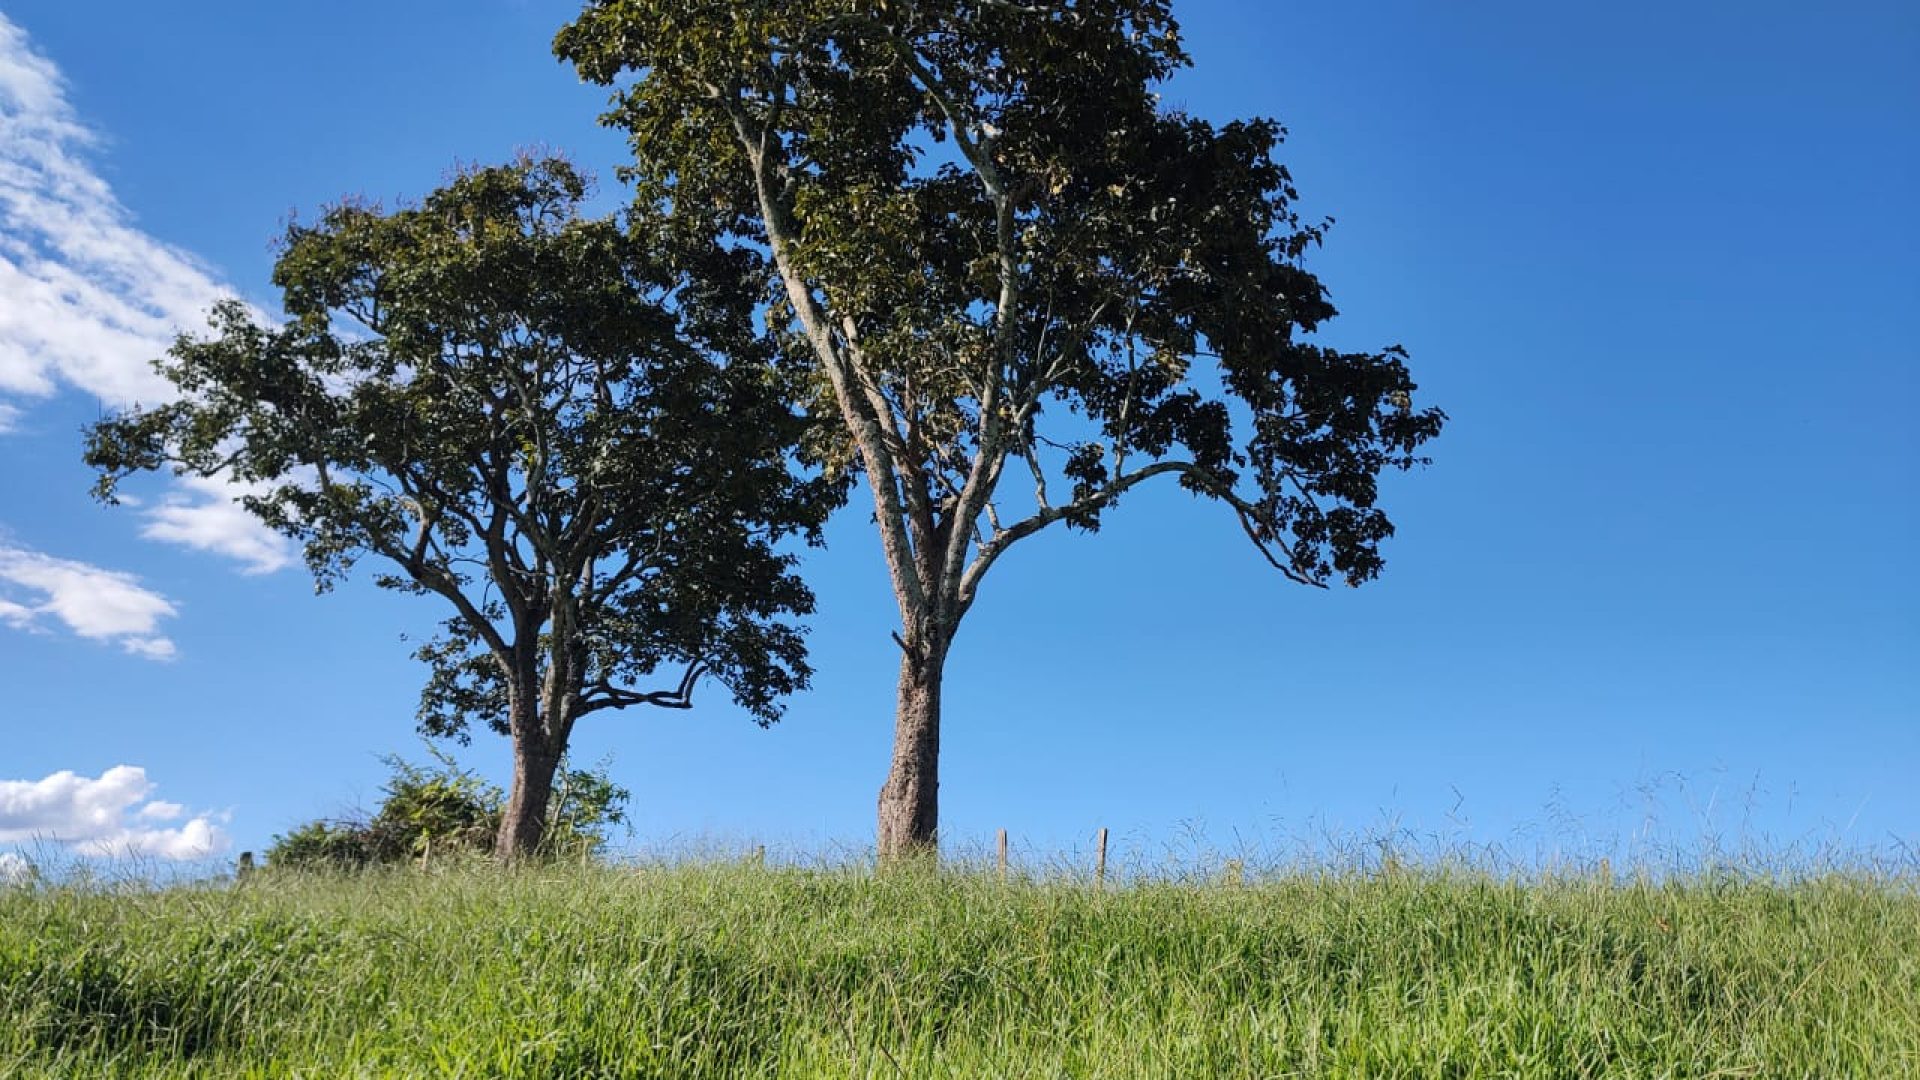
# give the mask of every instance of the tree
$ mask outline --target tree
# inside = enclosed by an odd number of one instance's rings
[[[538,847],[556,769],[576,723],[588,714],[640,705],[687,709],[700,679],[714,678],[763,725],[809,677],[800,631],[784,618],[810,612],[813,600],[780,545],[790,536],[814,540],[838,490],[791,468],[802,421],[753,321],[755,295],[727,277],[735,259],[708,246],[674,245],[639,215],[622,222],[581,218],[587,180],[563,160],[522,158],[507,166],[469,170],[413,208],[334,206],[313,226],[292,225],[274,272],[289,318],[270,327],[233,303],[214,310],[210,338],[181,337],[158,367],[182,393],[174,403],[113,416],[89,430],[86,460],[101,473],[96,493],[110,502],[124,476],[160,468],[247,484],[243,506],[266,524],[299,542],[323,591],[367,554],[382,558],[379,586],[440,597],[454,608],[443,634],[417,653],[431,665],[419,716],[423,733],[464,738],[475,717],[512,739],[514,769],[494,851],[509,860]]]
[[[892,856],[935,841],[941,681],[948,649],[986,574],[1014,544],[1056,523],[1092,532],[1123,493],[1159,477],[1223,504],[1281,575],[1310,585],[1375,578],[1391,523],[1375,502],[1380,472],[1411,467],[1445,420],[1437,409],[1416,409],[1404,351],[1343,352],[1306,339],[1336,312],[1300,258],[1324,230],[1297,217],[1292,180],[1273,155],[1284,129],[1260,118],[1217,126],[1162,104],[1154,88],[1188,62],[1166,0],[591,0],[555,43],[586,79],[617,86],[606,121],[630,133],[639,202],[689,236],[716,235],[759,259],[793,350],[813,363],[829,459],[864,474],[901,618],[898,705],[892,766],[879,798],[879,848]],[[1033,509],[1016,513],[1017,488],[1031,492]]]

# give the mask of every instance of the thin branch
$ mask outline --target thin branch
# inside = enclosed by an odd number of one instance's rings
[[[891,638],[906,656],[916,664],[924,661],[924,651],[911,645],[896,631],[890,631]]]
[[[416,582],[453,603],[463,619],[486,644],[497,662],[504,664],[513,650],[480,608],[460,589],[458,580],[444,567],[425,561],[425,549],[417,542],[410,548],[396,545],[368,521],[354,521],[366,532],[368,548],[398,565]],[[343,485],[336,484],[324,459],[307,462],[316,472],[322,493],[343,489]]]
[[[1291,581],[1320,588],[1327,586],[1274,555],[1269,542],[1260,536],[1258,509],[1193,461],[1157,462],[1123,475],[1089,495],[1059,507],[1046,508],[996,534],[980,550],[963,574],[958,591],[959,608],[963,613],[976,596],[980,581],[998,558],[1015,543],[1059,521],[1098,512],[1134,486],[1160,475],[1182,475],[1233,509],[1245,533],[1266,560]]]

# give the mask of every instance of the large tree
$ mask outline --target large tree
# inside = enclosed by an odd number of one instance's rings
[[[284,293],[285,323],[265,325],[237,303],[215,310],[211,337],[182,337],[158,367],[181,392],[173,403],[119,414],[90,429],[86,454],[107,500],[129,473],[163,468],[245,484],[244,507],[300,544],[322,589],[367,555],[382,559],[379,586],[438,596],[453,608],[444,633],[419,651],[431,666],[419,717],[426,733],[463,737],[475,719],[512,738],[514,769],[494,851],[507,860],[530,854],[539,842],[556,770],[577,722],[589,714],[639,705],[686,708],[700,679],[713,678],[763,724],[809,676],[800,632],[786,618],[813,608],[782,541],[814,537],[835,493],[791,468],[802,422],[754,320],[756,295],[738,260],[708,245],[677,246],[644,220],[583,219],[586,179],[564,160],[522,158],[509,165],[465,171],[414,208],[341,205],[289,231],[273,277]]]
[[[1308,339],[1334,312],[1320,283],[1299,261],[1322,231],[1297,217],[1290,175],[1273,157],[1283,129],[1262,118],[1216,125],[1164,104],[1155,89],[1187,61],[1166,0],[591,0],[555,46],[588,79],[617,87],[607,121],[630,133],[639,202],[687,236],[715,236],[760,261],[790,346],[813,364],[828,457],[864,474],[901,618],[898,702],[893,763],[879,798],[879,847],[889,857],[935,842],[941,683],[948,650],[988,571],[1017,542],[1057,523],[1090,531],[1125,492],[1158,477],[1221,503],[1281,575],[1311,585],[1375,578],[1391,523],[1375,502],[1380,473],[1412,466],[1445,417],[1416,406],[1403,351],[1343,352]]]

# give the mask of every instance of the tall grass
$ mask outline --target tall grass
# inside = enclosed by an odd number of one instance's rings
[[[706,864],[616,869],[573,866],[503,873],[477,867],[336,877],[260,874],[239,885],[120,890],[57,886],[0,892],[0,1076],[929,1077],[1920,1077],[1920,901],[1913,880],[1858,871],[1787,879],[1719,872],[1617,881],[1597,874],[1515,877],[1464,869],[1293,872],[1237,886],[1142,880],[1098,890],[1084,881],[997,878],[988,871],[891,873]]]

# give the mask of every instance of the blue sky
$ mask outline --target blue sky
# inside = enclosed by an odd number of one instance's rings
[[[1132,496],[1098,537],[1044,534],[998,565],[956,646],[947,682],[942,828],[965,842],[1006,826],[1028,850],[1072,850],[1103,825],[1136,857],[1392,828],[1525,850],[1702,839],[1879,847],[1920,842],[1920,363],[1920,11],[1909,4],[1250,4],[1177,2],[1196,63],[1166,94],[1205,117],[1279,116],[1308,213],[1338,219],[1314,265],[1343,311],[1327,338],[1350,348],[1405,343],[1426,397],[1453,415],[1430,468],[1387,485],[1398,529],[1384,579],[1361,590],[1305,591],[1270,572],[1219,509],[1167,489]],[[254,850],[294,823],[376,798],[385,751],[419,753],[410,718],[421,675],[400,635],[429,631],[439,608],[356,584],[326,596],[212,491],[151,482],[135,507],[92,504],[77,431],[105,410],[155,392],[144,364],[213,297],[231,291],[272,309],[270,244],[284,220],[352,192],[391,200],[431,189],[451,166],[552,145],[601,173],[614,207],[621,139],[594,124],[603,96],[550,58],[547,41],[572,8],[548,2],[86,4],[0,0],[0,579],[0,850],[53,834],[79,850],[119,845],[175,856],[208,844]],[[761,731],[710,693],[694,712],[598,714],[582,726],[575,751],[634,790],[636,841],[653,847],[764,840],[805,850],[867,842],[890,743],[895,615],[865,510],[855,505],[807,565],[822,602],[811,640],[818,678],[776,729]],[[478,741],[464,759],[503,777],[504,746]]]

